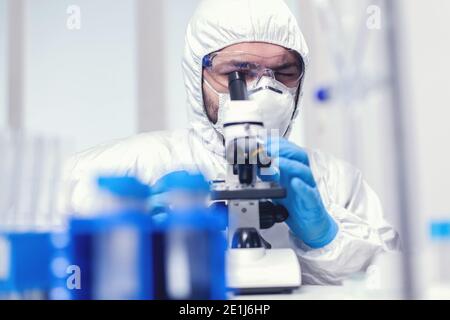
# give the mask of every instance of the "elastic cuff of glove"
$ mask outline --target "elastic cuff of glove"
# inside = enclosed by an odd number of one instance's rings
[[[337,234],[339,229],[337,224],[334,220],[329,214],[327,217],[328,219],[329,227],[326,232],[321,238],[314,241],[307,241],[309,242],[304,241],[305,244],[310,247],[314,249],[318,249],[323,247],[327,245],[333,241]]]

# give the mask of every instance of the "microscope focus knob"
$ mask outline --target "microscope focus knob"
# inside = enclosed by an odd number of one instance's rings
[[[240,228],[235,231],[235,232],[233,236],[232,243],[232,248],[236,249],[241,248],[262,248],[263,246],[260,235],[259,235],[258,231],[254,228]]]
[[[272,227],[275,223],[279,223],[283,222],[288,218],[289,214],[287,210],[284,206],[275,204],[269,201],[262,201],[259,203],[260,219],[260,229],[268,229]]]

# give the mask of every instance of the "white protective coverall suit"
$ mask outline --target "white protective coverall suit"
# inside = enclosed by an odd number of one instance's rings
[[[65,177],[72,187],[65,197],[66,203],[72,212],[87,212],[95,194],[93,179],[100,174],[127,174],[136,176],[146,183],[152,184],[167,173],[178,170],[196,168],[210,180],[223,180],[225,173],[224,149],[222,139],[209,121],[204,109],[202,93],[202,58],[206,55],[233,44],[252,41],[272,43],[297,51],[308,65],[308,49],[296,20],[284,2],[280,0],[211,0],[202,2],[190,22],[186,34],[183,67],[191,129],[168,132],[156,132],[140,134],[129,138],[104,144],[75,155],[68,163],[65,170]],[[306,284],[338,284],[348,275],[365,269],[377,253],[397,249],[399,245],[398,235],[384,219],[379,199],[363,179],[360,172],[349,165],[319,151],[308,150],[311,168],[325,207],[338,224],[339,230],[334,240],[323,248],[315,249],[310,248],[292,234],[286,224],[282,223],[262,232],[263,237],[275,247],[291,247],[296,251],[302,267],[302,281]]]

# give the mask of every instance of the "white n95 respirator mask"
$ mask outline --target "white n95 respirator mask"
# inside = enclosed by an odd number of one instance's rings
[[[295,101],[298,87],[290,88],[270,76],[263,76],[248,85],[248,93],[249,99],[256,102],[258,112],[263,120],[265,129],[269,130],[278,130],[280,136],[284,136],[289,128],[295,109]],[[230,97],[229,93],[221,93],[216,90],[204,79],[206,85],[218,96],[219,100],[218,120],[213,126],[217,131],[223,135],[223,130],[224,118]]]

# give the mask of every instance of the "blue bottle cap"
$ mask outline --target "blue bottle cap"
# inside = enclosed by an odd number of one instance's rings
[[[450,239],[450,220],[448,221],[435,221],[431,222],[430,227],[430,235],[433,240],[439,240]]]
[[[191,173],[187,171],[183,170],[169,173],[158,180],[152,187],[152,194],[154,195],[175,190],[194,191],[209,192],[209,185],[201,173]]]

